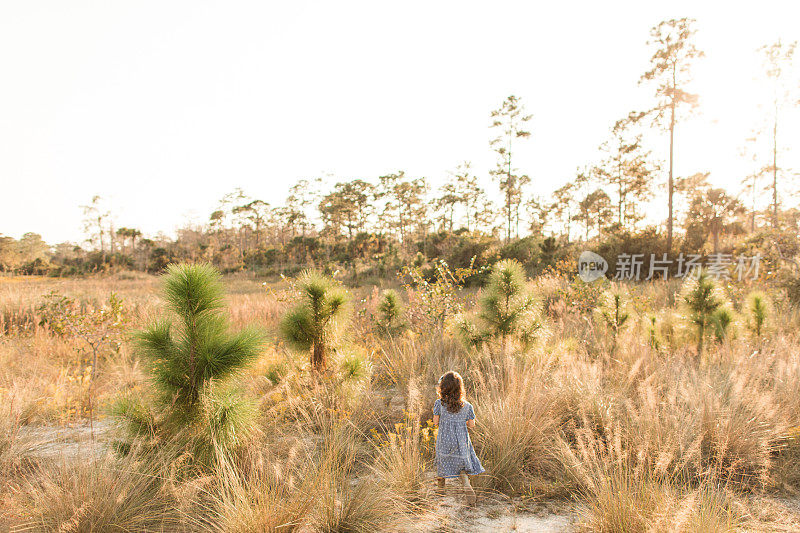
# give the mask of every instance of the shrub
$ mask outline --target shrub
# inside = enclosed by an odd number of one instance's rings
[[[408,318],[413,325],[426,329],[434,328],[438,329],[444,326],[448,318],[460,312],[463,304],[458,297],[458,290],[474,275],[481,271],[475,268],[471,262],[468,268],[458,268],[452,269],[445,261],[438,261],[427,275],[418,267],[404,267],[401,271],[401,275],[406,281],[404,286],[408,295],[409,304],[408,309]]]
[[[128,313],[123,301],[115,293],[111,293],[106,303],[97,307],[84,305],[71,298],[52,291],[46,295],[38,308],[41,318],[40,325],[46,325],[59,336],[72,336],[82,340],[81,351],[86,351],[90,356],[91,363],[82,359],[82,365],[89,364],[91,368],[91,377],[95,377],[99,355],[104,352],[118,352],[121,342],[122,332],[128,320]]]

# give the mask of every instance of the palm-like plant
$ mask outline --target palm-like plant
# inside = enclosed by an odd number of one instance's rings
[[[688,279],[683,288],[683,304],[686,309],[689,322],[696,327],[697,339],[697,349],[698,357],[702,357],[704,346],[704,339],[708,331],[709,326],[713,325],[714,314],[726,304],[726,298],[715,282],[706,271],[701,271],[696,279]]]
[[[311,352],[310,361],[313,368],[320,371],[326,368],[328,353],[333,346],[338,334],[350,319],[348,305],[350,298],[348,292],[332,279],[313,271],[304,271],[297,280],[296,287],[302,299],[284,315],[279,326],[281,337],[290,345],[299,351]]]
[[[537,309],[533,296],[526,286],[525,275],[521,264],[515,260],[502,260],[493,267],[486,287],[479,300],[479,312],[474,316],[461,316],[456,323],[456,329],[464,344],[471,347],[479,348],[484,345],[498,345],[502,354],[506,353],[509,341],[517,341],[523,349],[527,349],[534,341],[542,326],[537,316]]]
[[[236,444],[249,423],[250,405],[226,386],[234,375],[258,356],[264,337],[258,330],[250,328],[237,332],[232,332],[225,312],[224,291],[219,273],[208,264],[182,264],[169,266],[163,278],[163,297],[171,316],[156,321],[144,329],[134,333],[135,347],[139,355],[145,360],[155,388],[154,405],[146,406],[138,399],[121,399],[112,412],[125,420],[133,433],[160,431],[169,435],[185,434],[197,444],[224,446]]]

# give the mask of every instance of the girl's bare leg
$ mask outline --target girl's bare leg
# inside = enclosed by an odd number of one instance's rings
[[[445,487],[445,479],[441,477],[437,477],[437,491],[439,494],[443,494]]]
[[[467,504],[471,506],[476,505],[476,495],[474,490],[471,485],[469,478],[465,471],[460,472],[460,478],[462,482],[466,496]]]

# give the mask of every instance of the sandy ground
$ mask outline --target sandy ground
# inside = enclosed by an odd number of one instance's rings
[[[414,531],[435,532],[498,532],[543,533],[570,532],[574,531],[575,513],[570,511],[552,512],[543,507],[538,510],[528,508],[521,508],[513,502],[487,501],[486,497],[481,498],[476,506],[471,508],[465,505],[462,497],[449,496],[445,495],[434,511],[435,516],[425,518]]]
[[[30,455],[34,458],[40,459],[65,460],[69,461],[93,456],[99,458],[108,451],[112,426],[106,421],[96,421],[91,425],[85,423],[68,426],[42,425],[22,426],[17,437],[28,442],[31,449]]]
[[[477,504],[471,507],[467,505],[460,484],[457,480],[449,480],[443,495],[433,495],[434,502],[431,509],[421,514],[403,530],[409,533],[416,532],[435,533],[460,532],[487,532],[548,533],[575,531],[577,513],[573,505],[563,502],[544,502],[526,503],[500,495],[490,494],[479,494]],[[431,472],[431,494],[435,482]]]

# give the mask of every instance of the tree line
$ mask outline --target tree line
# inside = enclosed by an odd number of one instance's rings
[[[619,240],[620,235],[654,239],[652,250],[717,251],[746,236],[767,230],[785,233],[796,242],[800,213],[786,198],[793,172],[781,157],[787,142],[778,134],[787,109],[798,104],[798,85],[790,77],[796,43],[775,42],[757,50],[763,60],[763,76],[773,87],[763,128],[756,130],[754,139],[770,149],[758,154],[756,141],[748,143],[754,164],[743,179],[741,191],[728,191],[711,185],[708,172],[679,177],[674,174],[676,126],[698,106],[698,96],[688,91],[695,61],[704,54],[695,45],[695,21],[684,18],[664,21],[651,29],[651,64],[639,81],[653,90],[652,108],[632,111],[612,124],[607,139],[599,146],[600,160],[576,171],[574,177],[546,198],[528,193],[534,179],[517,166],[517,157],[533,139],[532,117],[521,98],[511,95],[489,114],[490,146],[497,160],[487,177],[477,174],[468,160],[459,164],[434,188],[426,177],[408,175],[401,170],[371,179],[342,180],[327,187],[320,178],[298,180],[291,186],[286,200],[277,206],[237,189],[223,197],[205,224],[180,227],[175,238],[145,236],[137,228],[115,227],[113,215],[98,195],[83,207],[85,246],[66,244],[48,247],[37,234],[27,234],[18,240],[0,236],[0,269],[29,273],[55,272],[62,274],[122,268],[158,271],[174,260],[206,260],[227,271],[249,269],[276,272],[312,264],[319,266],[338,264],[355,275],[365,271],[382,276],[402,263],[441,258],[458,265],[487,254],[549,264],[576,242]],[[647,208],[663,197],[666,201],[665,237],[646,215]],[[665,162],[656,157],[642,136],[652,129],[664,131]],[[655,195],[656,184],[666,181],[666,195]]]

